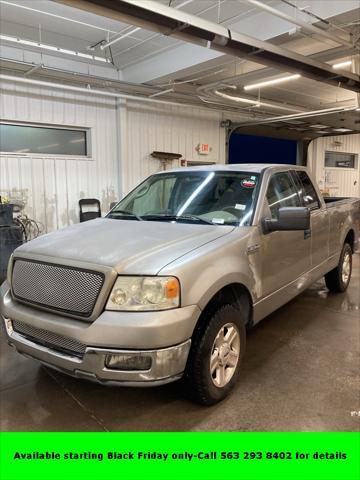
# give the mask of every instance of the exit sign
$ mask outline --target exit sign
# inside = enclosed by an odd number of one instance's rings
[[[210,151],[210,149],[209,144],[208,144],[202,143],[204,144],[199,144],[197,149],[199,154],[202,155],[208,155]]]

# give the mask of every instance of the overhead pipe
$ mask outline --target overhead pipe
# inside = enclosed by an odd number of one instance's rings
[[[289,50],[228,29],[223,26],[198,17],[189,13],[172,8],[151,0],[119,0],[115,2],[111,0],[54,0],[60,3],[84,10],[166,35],[170,35],[180,39],[212,49],[232,56],[244,58],[265,65],[274,67],[282,71],[298,73],[305,77],[356,92],[360,92],[360,76],[347,72],[335,71],[328,65],[314,60]]]
[[[260,9],[291,23],[299,26],[305,30],[333,41],[341,45],[345,45],[355,48],[357,47],[353,43],[334,34],[321,29],[315,26],[304,21],[294,17],[274,8],[269,5],[264,3],[257,0],[242,0],[247,3],[254,6],[259,9]]]

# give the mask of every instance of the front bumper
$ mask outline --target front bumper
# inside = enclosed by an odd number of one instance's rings
[[[115,383],[127,386],[149,386],[168,383],[181,377],[184,372],[191,342],[192,333],[200,313],[199,307],[188,307],[160,312],[104,312],[92,324],[36,309],[13,300],[6,281],[0,288],[0,311],[10,345],[14,346],[19,353],[38,360],[48,366],[73,376],[108,384]],[[48,346],[14,330],[12,321],[22,322],[36,328],[44,330],[82,342],[86,345],[85,353],[80,357]],[[151,367],[147,370],[122,370],[105,367],[106,355],[151,356]]]
[[[106,384],[121,384],[125,386],[151,386],[164,384],[180,379],[184,371],[191,343],[190,339],[179,345],[163,349],[153,350],[134,350],[102,349],[87,346],[85,354],[81,358],[60,352],[34,342],[13,330],[11,320],[2,317],[4,321],[9,344],[15,347],[19,353],[37,360],[47,366],[72,376]],[[149,370],[120,370],[110,369],[105,366],[105,359],[107,355],[122,355],[146,356],[151,358],[151,366]]]

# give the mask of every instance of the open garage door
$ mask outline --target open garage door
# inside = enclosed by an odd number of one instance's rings
[[[297,141],[293,140],[254,135],[247,135],[234,132],[231,135],[229,141],[229,164],[244,163],[257,163],[296,164],[297,154]]]

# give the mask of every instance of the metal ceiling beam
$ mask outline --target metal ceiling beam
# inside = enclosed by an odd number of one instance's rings
[[[360,76],[347,72],[335,71],[328,65],[286,49],[231,30],[217,24],[158,3],[150,0],[145,1],[137,0],[56,0],[57,2],[88,11],[98,15],[107,17],[174,37],[231,55],[243,58],[284,71],[298,73],[305,77],[356,92],[360,92]]]

